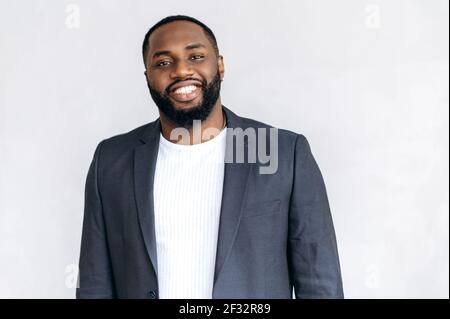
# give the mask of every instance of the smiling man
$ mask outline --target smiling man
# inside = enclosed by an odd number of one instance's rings
[[[304,135],[281,129],[277,130],[276,139],[263,133],[274,128],[266,124],[237,115],[221,104],[220,88],[224,75],[224,60],[219,51],[216,39],[212,31],[200,21],[186,16],[171,16],[160,21],[147,32],[142,46],[146,80],[152,98],[159,110],[159,118],[130,132],[103,140],[97,147],[86,180],[85,206],[80,259],[78,298],[293,298],[293,292],[296,298],[343,298],[343,292],[336,240],[324,182]],[[253,153],[260,153],[268,144],[275,145],[280,160],[275,171],[268,174],[261,174],[262,159],[251,160]],[[237,145],[243,146],[244,161],[236,159],[240,154]],[[233,143],[240,138],[242,143]]]
[[[146,69],[145,73],[151,95],[160,112],[162,135],[168,139],[171,131],[176,127],[191,128],[194,120],[200,120],[203,128],[213,127],[221,129],[224,119],[221,107],[220,92],[220,84],[224,75],[224,69],[223,58],[219,53],[215,37],[211,30],[204,25],[200,25],[190,20],[180,20],[170,17],[155,25],[147,34],[143,46],[143,56]]]

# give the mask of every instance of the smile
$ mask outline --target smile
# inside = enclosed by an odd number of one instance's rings
[[[182,87],[178,88],[170,93],[169,95],[175,100],[179,102],[188,102],[193,100],[199,96],[201,91],[200,87],[199,87],[195,85],[189,85]]]

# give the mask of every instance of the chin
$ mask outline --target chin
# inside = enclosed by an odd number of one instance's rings
[[[176,110],[184,110],[193,109],[201,107],[202,102],[196,102],[194,99],[193,101],[187,102],[181,102],[173,101],[172,103]]]

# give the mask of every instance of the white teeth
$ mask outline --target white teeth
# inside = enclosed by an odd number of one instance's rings
[[[179,94],[188,94],[197,89],[198,88],[194,85],[189,85],[191,86],[182,87],[175,90],[174,93]]]

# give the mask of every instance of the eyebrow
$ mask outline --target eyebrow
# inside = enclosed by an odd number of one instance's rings
[[[200,48],[206,48],[206,46],[201,43],[192,43],[194,44],[190,44],[185,47],[185,50],[190,50]],[[152,57],[153,59],[163,55],[168,55],[172,52],[168,50],[161,50],[155,52]]]

